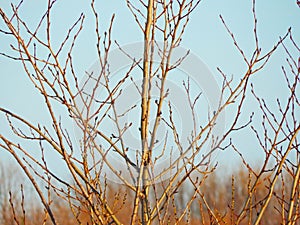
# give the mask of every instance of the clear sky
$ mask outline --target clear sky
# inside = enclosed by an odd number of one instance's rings
[[[192,14],[190,22],[184,35],[182,45],[200,57],[220,82],[216,68],[219,67],[226,73],[237,79],[242,76],[246,66],[220,20],[219,15],[222,15],[248,57],[254,50],[253,28],[252,1],[248,0],[203,0],[198,7]],[[95,46],[94,20],[89,1],[85,0],[59,0],[56,4],[52,13],[52,38],[61,41],[67,32],[68,28],[79,16],[83,12],[86,16],[84,28],[79,38],[73,57],[79,74],[83,74],[93,63],[97,57]],[[44,121],[43,112],[43,102],[36,92],[23,71],[21,64],[0,56],[0,106],[22,115],[32,121]],[[258,22],[258,33],[263,53],[269,50],[287,31],[291,26],[294,38],[298,43],[300,39],[300,9],[297,5],[295,0],[257,0],[256,7]],[[117,40],[121,45],[142,41],[143,37],[127,7],[124,0],[100,1],[97,6],[101,22],[101,31],[105,30],[113,13],[116,15],[113,30],[113,40]],[[252,81],[258,94],[264,97],[273,105],[277,97],[285,100],[287,91],[283,84],[284,80],[280,69],[285,63],[284,50],[280,48],[265,69],[254,77]],[[30,26],[34,27],[44,11],[47,1],[43,0],[25,0],[20,10],[20,15]],[[242,147],[248,146],[244,153],[249,160],[254,164],[260,156],[253,149],[256,145],[249,136],[246,129],[244,135],[235,138],[236,143]],[[16,42],[0,34],[0,51],[10,53],[9,45]],[[0,6],[7,14],[11,16],[10,2],[17,5],[18,1],[7,1],[0,1]],[[247,106],[244,110],[245,121],[253,110],[254,102],[250,97]],[[4,115],[0,115],[0,132],[5,134],[10,132],[1,125],[4,121]],[[235,154],[226,155],[226,161],[236,158]],[[0,29],[6,30],[3,23],[0,19]],[[6,155],[1,150],[0,155]]]

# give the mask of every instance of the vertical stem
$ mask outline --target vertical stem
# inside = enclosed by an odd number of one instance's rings
[[[291,225],[295,223],[292,218],[293,214],[295,201],[295,197],[297,189],[298,184],[299,185],[300,170],[300,166],[299,163],[297,169],[294,179],[290,196],[290,201],[288,215],[288,225]]]
[[[148,207],[149,181],[149,175],[147,167],[149,165],[150,159],[148,144],[148,127],[149,123],[150,103],[150,75],[151,77],[150,70],[150,66],[151,36],[151,28],[153,21],[153,16],[154,0],[148,0],[147,18],[144,36],[144,48],[143,71],[143,76],[142,97],[141,124],[142,158],[142,163],[141,168],[140,175],[142,175],[142,188],[143,196],[141,200],[142,208],[141,207],[142,213],[142,224],[147,224],[149,217]]]
[[[231,216],[230,214],[231,218],[231,224],[234,224],[235,218],[234,219],[235,215],[235,212],[234,214],[235,208],[235,185],[234,187],[235,183],[235,179],[233,174],[232,177],[231,189],[232,188],[231,196],[232,194],[231,199]]]
[[[145,25],[144,36],[144,46],[143,69],[142,100],[141,105],[141,131],[140,129],[142,152],[142,157],[137,184],[135,195],[134,207],[131,222],[131,224],[135,224],[140,204],[141,204],[141,219],[143,225],[148,223],[149,219],[148,205],[149,183],[149,175],[147,167],[150,161],[150,157],[148,143],[148,127],[149,123],[150,103],[150,85],[151,73],[150,75],[151,59],[150,61],[151,56],[150,51],[151,53],[151,26],[153,23],[153,18],[154,0],[148,0],[147,15],[147,20]]]

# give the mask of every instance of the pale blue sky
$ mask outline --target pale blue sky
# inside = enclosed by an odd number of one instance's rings
[[[254,49],[253,28],[253,19],[251,11],[251,0],[203,0],[193,14],[183,39],[182,45],[200,57],[218,78],[216,67],[220,67],[224,72],[238,79],[245,69],[245,65],[220,20],[219,15],[221,14],[236,37],[240,45],[244,49],[247,56],[251,55]],[[94,20],[91,10],[89,1],[83,0],[59,0],[54,9],[52,17],[52,37],[60,42],[67,32],[67,28],[78,18],[82,11],[86,16],[83,32],[80,36],[74,54],[74,59],[77,71],[83,75],[97,57],[95,46]],[[0,55],[0,105],[14,112],[24,115],[24,117],[37,122],[43,120],[43,101],[36,93],[22,69],[20,63],[5,58]],[[287,32],[291,26],[295,41],[300,41],[300,9],[296,4],[296,0],[257,0],[256,4],[258,23],[258,32],[263,52],[270,50],[279,38]],[[115,0],[111,1],[105,0],[97,5],[103,31],[108,27],[108,23],[112,14],[116,14],[115,23],[113,27],[113,39],[123,44],[141,41],[143,37],[128,10],[124,0]],[[252,81],[258,94],[265,97],[273,105],[277,97],[285,99],[286,93],[280,68],[285,64],[284,51],[280,48],[265,69],[254,77]],[[35,25],[45,9],[47,1],[37,0],[25,0],[20,10],[20,15],[31,26]],[[246,129],[244,137],[238,136],[237,144],[241,146],[256,147],[250,138]],[[0,52],[9,52],[10,39],[0,34]],[[11,14],[9,3],[17,4],[18,1],[1,1],[0,6],[7,14]],[[251,162],[255,163],[258,157],[254,157],[255,153],[248,150],[244,152]],[[245,111],[245,116],[253,111],[251,96]],[[0,120],[0,133],[8,133],[7,129],[1,126],[4,121],[2,114]],[[2,20],[0,20],[0,29],[4,29]],[[236,158],[233,154],[228,158]],[[4,154],[1,150],[0,155]]]

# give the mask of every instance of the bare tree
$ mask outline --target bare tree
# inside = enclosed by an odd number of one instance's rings
[[[275,198],[279,203],[273,209],[281,215],[282,224],[297,224],[299,220],[299,188],[300,164],[298,136],[299,126],[297,115],[300,103],[297,94],[299,79],[299,62],[283,42],[289,41],[294,51],[299,52],[299,48],[289,29],[269,51],[262,51],[257,30],[257,21],[254,0],[252,11],[254,24],[253,31],[255,46],[248,58],[221,15],[220,19],[247,67],[245,73],[234,79],[218,68],[222,83],[219,94],[214,95],[216,103],[204,109],[206,115],[203,120],[199,120],[197,112],[203,105],[202,93],[194,94],[191,79],[177,80],[179,86],[184,90],[191,126],[187,132],[181,132],[179,122],[176,118],[173,95],[176,90],[169,87],[171,77],[176,76],[176,70],[186,62],[192,62],[191,53],[180,48],[182,39],[192,13],[199,4],[200,0],[163,1],[159,0],[137,1],[125,1],[144,38],[141,56],[135,55],[127,48],[115,43],[119,50],[130,62],[126,72],[113,76],[112,42],[114,15],[112,15],[108,30],[102,34],[99,23],[100,19],[93,0],[91,6],[95,20],[96,45],[98,56],[97,65],[87,72],[81,82],[74,66],[74,49],[84,25],[85,15],[81,15],[69,29],[63,40],[57,47],[52,39],[53,30],[51,20],[56,1],[49,0],[45,11],[33,29],[18,14],[24,2],[12,7],[12,17],[0,7],[0,15],[6,27],[0,30],[2,35],[13,37],[15,43],[11,45],[13,55],[2,51],[1,55],[20,62],[27,76],[43,99],[51,122],[41,122],[37,124],[25,119],[22,115],[0,107],[0,111],[7,119],[7,125],[14,135],[13,139],[0,133],[0,147],[11,154],[30,180],[45,209],[45,222],[48,217],[53,224],[58,224],[57,216],[53,207],[54,196],[68,203],[70,211],[78,223],[105,224],[192,224],[192,211],[199,210],[202,224],[260,224],[267,208]],[[215,207],[205,192],[205,181],[216,168],[213,160],[214,152],[234,149],[241,157],[249,173],[247,191],[243,190],[243,207],[235,209],[235,183],[232,177],[232,194],[227,213],[229,221]],[[274,113],[265,101],[255,94],[255,87],[251,83],[252,76],[262,70],[279,47],[284,47],[287,56],[288,68],[282,68],[290,95],[285,103],[278,102],[278,113]],[[240,151],[230,139],[231,135],[250,125],[266,158],[258,172],[248,164]],[[240,122],[243,108],[247,98],[248,88],[252,92],[263,115],[261,121],[262,133],[252,124],[252,115],[245,125]],[[129,84],[134,87],[138,97],[135,103],[122,108],[120,102],[124,101],[125,89]],[[68,175],[68,179],[55,172],[47,157],[49,153],[56,156]],[[77,139],[72,138],[71,128],[67,126],[61,114],[62,111],[73,120],[77,131]],[[225,109],[235,105],[235,113],[226,120],[229,126],[223,127]],[[126,137],[127,133],[136,134],[139,143],[135,149],[131,149],[131,139]],[[31,151],[28,143],[38,148],[40,157]],[[262,181],[267,182],[263,192],[256,193]],[[130,120],[123,119],[132,112],[137,116]],[[190,191],[179,197],[183,187]],[[274,192],[279,182],[281,194]],[[159,133],[161,126],[165,129],[163,133]],[[129,213],[124,221],[124,211]],[[112,180],[120,185],[117,189]],[[285,184],[292,181],[292,185]]]

